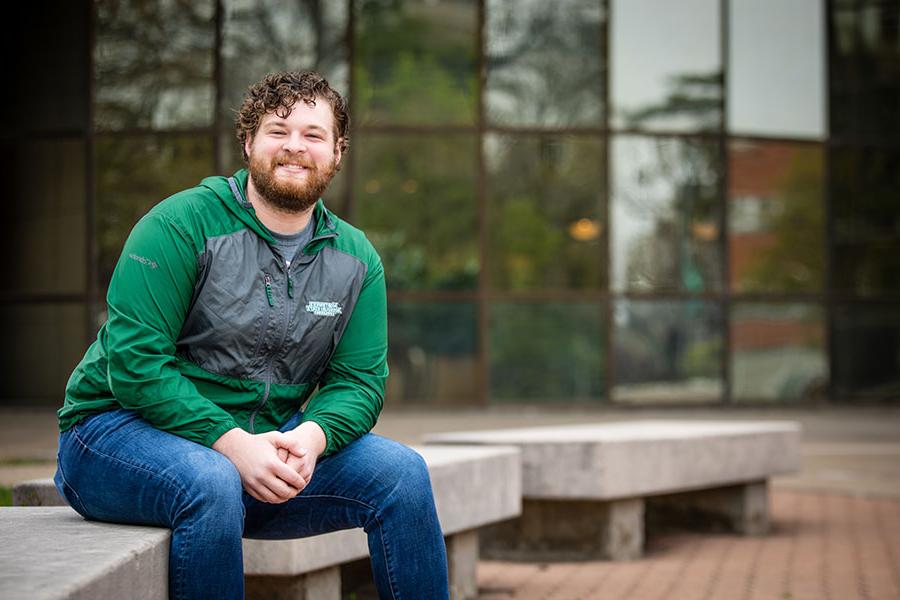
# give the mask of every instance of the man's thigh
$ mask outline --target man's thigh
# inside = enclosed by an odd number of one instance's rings
[[[221,454],[209,448],[156,428],[132,411],[116,410],[89,417],[60,436],[59,464],[56,479],[57,484],[72,506],[87,518],[108,521],[174,527],[181,512],[185,510],[199,490],[214,487],[233,488],[233,493],[240,495],[241,485],[239,476],[233,465]]]
[[[265,504],[245,495],[245,537],[264,539],[286,539],[311,536],[338,530],[369,526],[390,503],[405,502],[401,496],[411,493],[424,495],[426,503],[433,503],[427,469],[421,456],[409,448],[395,441],[371,433],[363,436],[336,453],[319,461],[309,484],[297,497],[283,504]]]

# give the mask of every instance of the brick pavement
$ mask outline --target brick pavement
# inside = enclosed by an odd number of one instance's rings
[[[630,562],[526,563],[483,561],[479,564],[479,600],[881,600],[900,600],[900,499],[859,497],[841,493],[774,490],[771,495],[772,533],[762,537],[743,537],[734,535],[684,532],[663,533],[649,538],[646,558]]]

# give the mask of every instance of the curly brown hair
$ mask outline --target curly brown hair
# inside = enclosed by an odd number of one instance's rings
[[[335,139],[342,153],[346,153],[349,148],[349,130],[350,120],[346,101],[320,74],[310,71],[286,71],[268,75],[260,81],[250,86],[238,112],[235,124],[237,137],[245,163],[249,160],[245,147],[245,142],[256,134],[264,115],[273,112],[281,118],[287,118],[296,102],[301,100],[309,104],[315,104],[316,100],[323,99],[330,103],[334,118],[334,133]]]

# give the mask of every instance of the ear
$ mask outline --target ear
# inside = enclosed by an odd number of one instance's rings
[[[336,167],[340,166],[341,161],[342,157],[341,145],[343,141],[343,138],[338,138],[335,143],[335,165]]]
[[[249,156],[251,155],[250,148],[251,150],[253,136],[249,134],[245,140],[244,147],[244,151],[249,160]]]

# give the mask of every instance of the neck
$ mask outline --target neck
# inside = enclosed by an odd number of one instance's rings
[[[251,178],[249,178],[247,188],[247,198],[253,207],[259,220],[271,231],[281,234],[290,235],[300,232],[309,224],[315,205],[315,203],[306,210],[298,213],[281,210],[271,205],[256,189]]]

